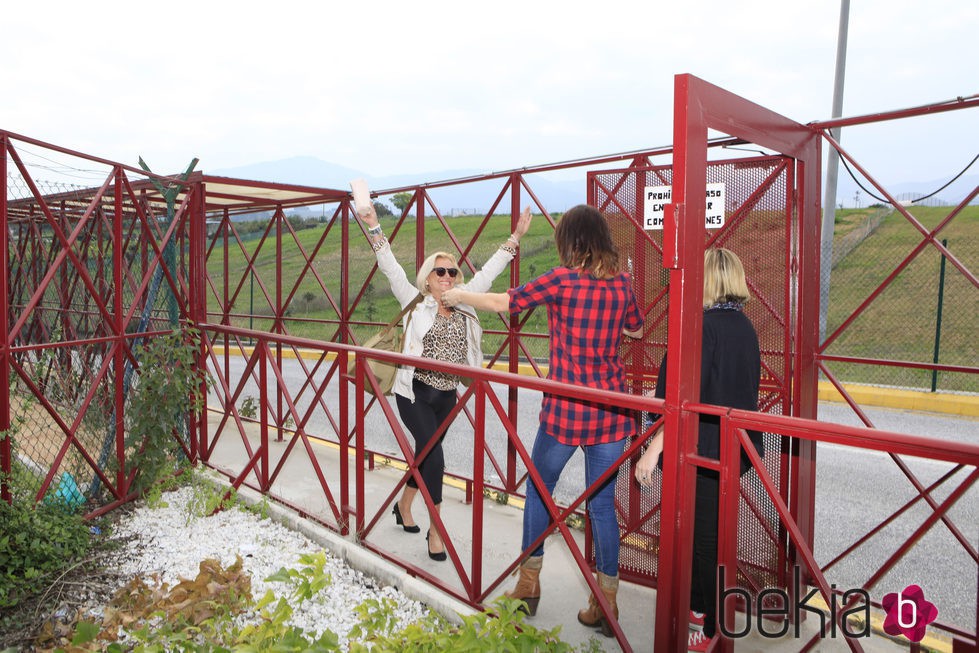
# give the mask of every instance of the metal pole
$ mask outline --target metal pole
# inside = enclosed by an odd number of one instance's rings
[[[937,365],[939,361],[940,338],[943,307],[944,284],[946,264],[946,258],[943,252],[941,255],[938,294],[937,311],[933,359],[933,363]],[[932,370],[932,378],[931,391],[936,393],[937,385],[937,369]],[[943,239],[942,242],[943,247],[947,248],[947,239]]]
[[[834,231],[839,155],[835,148],[831,148],[827,161],[826,185],[823,204],[823,218],[821,234],[820,316],[819,341],[825,337],[832,261],[833,237]],[[849,0],[841,0],[841,6],[832,112],[833,117],[841,117],[842,111],[848,26]],[[840,128],[832,128],[830,132],[834,140],[840,143]]]
[[[12,505],[13,495],[9,482],[12,467],[13,451],[11,425],[10,381],[11,355],[9,344],[9,329],[12,321],[9,317],[0,324],[0,434],[0,473],[0,500]],[[0,269],[0,310],[5,315],[11,315],[9,287],[10,281],[10,235],[7,210],[8,184],[7,168],[9,139],[5,133],[0,133],[0,185],[5,191],[0,197],[0,258],[2,262]]]

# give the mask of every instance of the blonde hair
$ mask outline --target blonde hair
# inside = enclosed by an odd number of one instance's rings
[[[453,254],[445,252],[435,252],[426,258],[421,265],[418,271],[416,279],[416,287],[423,296],[430,294],[430,290],[427,286],[427,279],[429,275],[436,266],[435,261],[439,258],[444,258],[450,260],[453,268],[454,267],[460,270],[456,278],[456,284],[463,284],[464,278],[462,270],[459,266],[456,258]]]
[[[746,303],[749,298],[749,292],[742,263],[736,254],[727,249],[718,247],[706,250],[704,256],[704,281],[703,306],[706,308],[718,303],[729,302]]]

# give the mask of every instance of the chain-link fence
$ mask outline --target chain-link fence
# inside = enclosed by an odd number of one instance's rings
[[[922,228],[893,208],[878,205],[862,210],[839,211],[836,215],[832,269],[822,271],[830,276],[825,355],[859,359],[859,362],[828,361],[827,369],[843,383],[860,383],[914,390],[968,392],[979,392],[979,379],[975,374],[957,371],[924,369],[920,365],[974,367],[979,363],[974,332],[975,315],[979,314],[979,290],[964,270],[974,275],[979,266],[979,206],[968,206],[950,218],[954,207],[910,206],[905,209]],[[934,236],[956,260],[948,259],[921,231],[931,232],[948,221]]]
[[[156,259],[166,260],[172,279],[179,279],[176,245],[165,246],[159,257],[151,242],[159,243],[172,215],[154,216],[149,207],[142,207],[143,220],[131,197],[117,201],[118,186],[100,187],[112,174],[111,169],[92,170],[89,162],[61,160],[59,165],[28,151],[21,161],[23,169],[8,156],[6,177],[8,257],[7,314],[10,352],[9,381],[9,428],[12,458],[10,486],[16,499],[35,501],[47,482],[45,500],[61,500],[76,508],[88,500],[104,501],[104,483],[96,469],[111,477],[119,426],[131,390],[137,383],[140,333],[171,329],[179,301]],[[70,172],[93,179],[92,187],[66,181],[37,179],[44,172],[60,177]],[[130,335],[120,346],[118,336],[123,333]],[[122,398],[117,386],[122,376]]]

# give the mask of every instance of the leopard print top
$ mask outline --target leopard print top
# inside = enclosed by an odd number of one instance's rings
[[[423,346],[422,356],[445,362],[460,364],[466,364],[467,341],[465,318],[458,312],[454,312],[448,318],[437,314],[433,325],[423,338],[422,342]],[[415,378],[439,390],[454,390],[460,381],[460,377],[442,372],[428,369],[416,368],[414,374]]]

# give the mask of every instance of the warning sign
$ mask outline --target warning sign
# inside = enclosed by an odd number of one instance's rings
[[[653,186],[644,188],[644,230],[663,230],[664,206],[671,202],[672,186]],[[706,188],[705,228],[714,229],[722,227],[725,221],[725,185],[721,183],[707,183]]]

